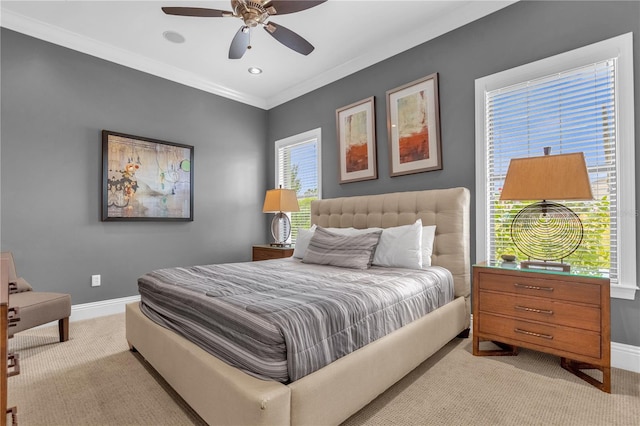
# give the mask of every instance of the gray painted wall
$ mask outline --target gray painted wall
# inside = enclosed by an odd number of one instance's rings
[[[475,79],[625,33],[634,32],[636,128],[636,147],[640,136],[640,2],[538,2],[518,3],[412,49],[273,109],[269,111],[269,140],[273,141],[318,127],[322,127],[323,198],[461,186],[469,188],[472,193],[472,207],[475,201],[475,152],[474,83]],[[438,71],[444,170],[391,178],[389,174],[386,119],[386,91]],[[378,180],[339,185],[338,180],[338,160],[335,119],[335,109],[375,95],[378,168]],[[611,314],[613,341],[640,347],[640,294],[635,301],[613,300]],[[474,216],[472,208],[472,260],[475,259]],[[273,165],[269,163],[269,177],[273,183]],[[640,183],[636,172],[636,191],[640,194]],[[636,165],[640,150],[636,148]]]
[[[19,273],[37,289],[71,293],[73,305],[137,294],[137,276],[154,269],[171,266],[251,260],[251,244],[264,242],[264,215],[261,210],[266,184],[267,157],[266,111],[226,99],[10,31],[1,29],[1,91],[2,95],[1,130],[1,248],[14,252]],[[147,222],[101,222],[101,129],[194,145],[194,221],[177,223]],[[102,274],[102,286],[91,288],[91,274]]]
[[[268,217],[260,212],[265,189],[273,186],[273,141],[319,127],[323,130],[323,198],[458,186],[468,186],[474,196],[474,79],[631,31],[635,34],[636,147],[640,138],[640,41],[640,2],[520,2],[487,17],[266,112],[6,30],[1,33],[2,144],[0,177],[1,189],[1,248],[15,252],[19,273],[41,290],[71,292],[74,305],[136,294],[136,277],[157,267],[250,260],[250,245],[268,240]],[[195,221],[191,223],[100,223],[101,129],[195,145]],[[439,73],[444,170],[389,178],[386,120],[385,91],[434,72]],[[338,180],[335,109],[372,95],[376,97],[378,180],[339,185]],[[612,339],[617,342],[640,346],[640,296],[634,301],[612,300]],[[90,288],[91,274],[102,274],[103,286]],[[636,190],[640,193],[640,184],[636,175]],[[476,241],[472,238],[472,260]]]

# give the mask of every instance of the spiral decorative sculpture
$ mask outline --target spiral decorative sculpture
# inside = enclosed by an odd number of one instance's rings
[[[556,260],[561,260],[571,255],[580,245],[583,238],[583,228],[581,220],[572,210],[561,204],[546,201],[542,201],[526,206],[514,217],[511,227],[511,236],[517,248],[530,258],[547,261]]]

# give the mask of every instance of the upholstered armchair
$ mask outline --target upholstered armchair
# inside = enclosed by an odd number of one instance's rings
[[[71,298],[69,294],[34,291],[30,284],[17,274],[12,252],[2,252],[2,257],[9,259],[9,308],[18,308],[18,315],[20,319],[9,327],[9,338],[19,332],[54,321],[58,321],[59,337],[60,342],[68,341],[69,335],[69,319],[71,311]]]

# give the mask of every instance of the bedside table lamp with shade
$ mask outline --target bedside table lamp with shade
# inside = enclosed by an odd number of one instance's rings
[[[518,249],[530,258],[520,263],[522,268],[548,268],[569,271],[571,267],[563,261],[580,246],[583,236],[583,225],[577,214],[563,204],[555,203],[548,200],[592,200],[593,196],[583,152],[566,154],[550,155],[550,148],[546,147],[544,156],[512,159],[509,165],[500,200],[543,200],[524,207],[514,218],[511,225],[511,238]]]
[[[266,193],[263,208],[263,213],[275,213],[271,226],[271,232],[275,242],[270,244],[273,246],[283,247],[290,236],[291,230],[291,224],[289,218],[284,212],[299,212],[299,207],[296,192],[293,190],[281,188],[269,190]]]

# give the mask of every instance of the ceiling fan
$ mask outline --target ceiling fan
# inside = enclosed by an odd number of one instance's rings
[[[272,36],[281,43],[300,54],[307,55],[314,51],[314,46],[298,34],[269,20],[270,17],[276,14],[280,15],[298,12],[314,7],[326,1],[292,0],[231,0],[231,7],[233,11],[224,11],[216,9],[187,7],[161,7],[164,13],[170,15],[198,17],[234,17],[241,18],[244,23],[233,38],[229,51],[229,59],[240,59],[250,47],[250,30],[260,25]]]

